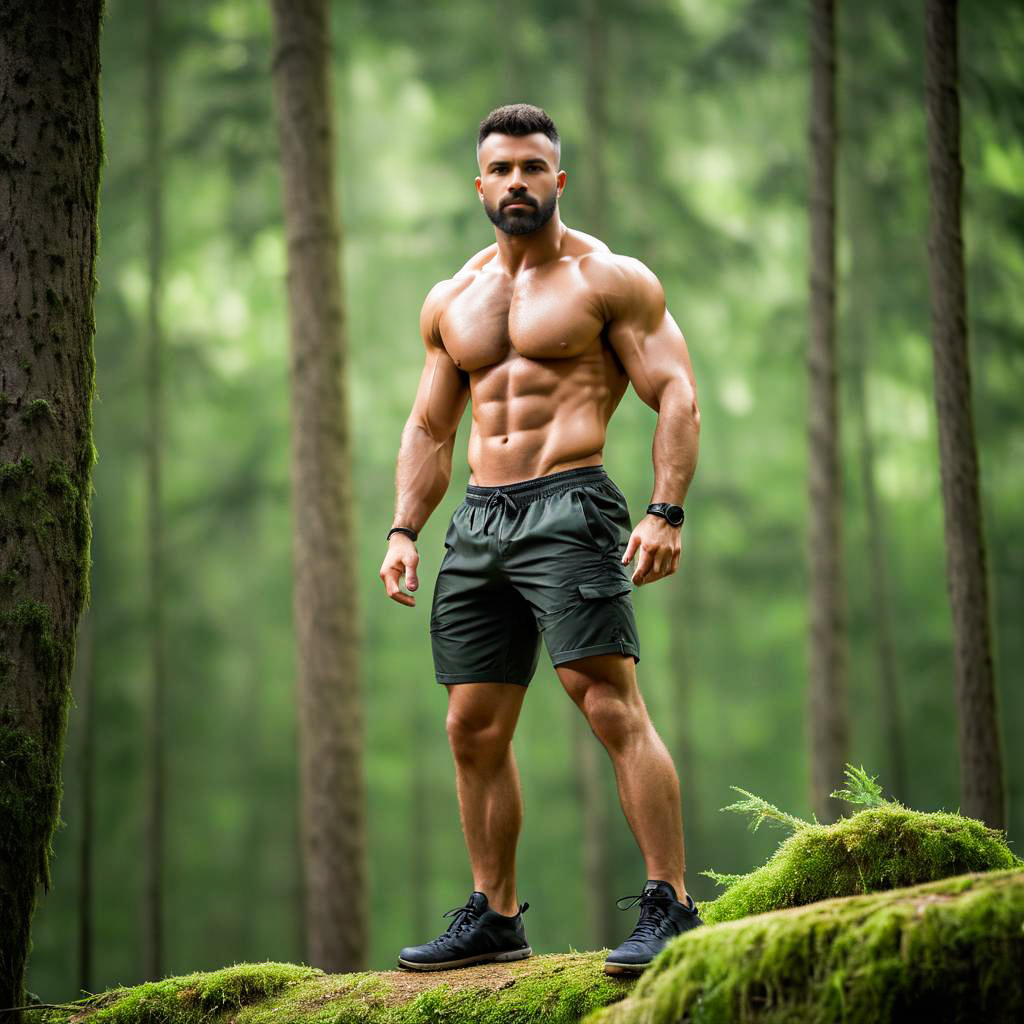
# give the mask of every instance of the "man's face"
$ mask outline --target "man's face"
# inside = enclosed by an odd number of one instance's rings
[[[554,144],[543,132],[521,137],[492,133],[485,138],[479,149],[480,176],[476,180],[476,186],[488,217],[500,230],[508,234],[521,235],[536,231],[549,221],[555,210],[566,179],[565,171],[558,171],[558,154]]]

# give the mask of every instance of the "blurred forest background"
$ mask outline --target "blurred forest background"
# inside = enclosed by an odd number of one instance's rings
[[[394,455],[423,361],[417,314],[426,291],[494,238],[473,192],[477,123],[495,105],[523,100],[545,107],[563,134],[563,221],[645,261],[658,274],[691,350],[703,416],[699,467],[688,497],[682,562],[677,576],[633,593],[642,639],[641,690],[682,774],[689,890],[703,900],[717,889],[700,871],[744,872],[766,857],[779,837],[719,811],[739,784],[802,816],[810,812],[806,731],[807,629],[807,12],[796,0],[596,0],[566,4],[347,2],[333,5],[333,60],[361,618],[371,968],[392,968],[399,946],[433,938],[471,887],[444,725],[446,691],[433,680],[428,632],[429,600],[446,523],[468,480],[462,424],[451,490],[421,535],[421,591],[415,610],[388,601],[377,575],[392,511]],[[288,335],[280,162],[272,111],[270,10],[264,0],[181,0],[163,14],[163,159],[147,164],[146,5],[107,0],[102,38],[103,167],[97,305],[92,604],[81,626],[52,888],[35,914],[27,986],[47,1001],[78,996],[84,794],[92,791],[90,989],[143,981],[140,929],[143,877],[144,694],[148,677],[146,490],[147,183],[158,173],[163,194],[163,612],[167,670],[164,862],[164,974],[254,960],[304,961],[298,804],[289,468]],[[920,5],[867,0],[838,8],[838,284],[852,759],[878,774],[885,792],[920,810],[959,807],[953,672],[929,338],[926,162]],[[961,4],[961,85],[969,328],[1012,845],[1024,838],[1024,759],[1015,743],[1024,720],[1024,414],[1024,298],[1024,6],[976,0]],[[526,812],[519,857],[519,891],[535,951],[596,948],[584,896],[581,803],[571,744],[575,711],[543,656],[515,738]],[[639,518],[650,496],[653,413],[630,392],[612,422],[604,463]],[[894,756],[881,689],[863,466],[866,450],[877,495],[904,756]],[[637,894],[645,874],[601,753],[612,891]],[[88,696],[93,775],[84,772],[83,693]]]

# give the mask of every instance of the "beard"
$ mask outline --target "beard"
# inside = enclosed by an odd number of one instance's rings
[[[484,199],[484,206],[487,216],[498,229],[510,235],[522,235],[534,232],[545,225],[551,218],[557,205],[557,194],[553,191],[547,200],[532,209],[510,211],[493,207]],[[533,200],[523,198],[522,202],[530,204]]]

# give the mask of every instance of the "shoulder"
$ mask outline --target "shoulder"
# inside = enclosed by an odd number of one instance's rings
[[[421,331],[426,339],[433,339],[436,344],[441,344],[438,322],[450,301],[470,284],[484,265],[492,259],[497,251],[496,242],[475,254],[451,277],[437,282],[427,294],[424,300],[420,316]]]
[[[607,251],[603,252],[598,251],[581,256],[579,262],[580,270],[589,285],[608,311],[609,319],[631,316],[641,319],[660,319],[665,309],[665,296],[663,286],[655,274],[639,259]]]

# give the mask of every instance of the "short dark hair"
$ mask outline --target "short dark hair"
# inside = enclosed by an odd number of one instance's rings
[[[495,133],[521,137],[535,133],[542,133],[551,140],[560,156],[560,139],[556,126],[548,114],[541,108],[526,103],[516,103],[502,106],[492,110],[480,124],[477,145],[477,155],[479,156],[480,145],[489,134]]]

